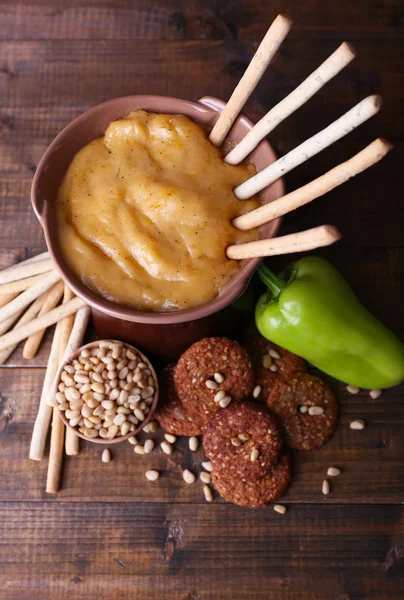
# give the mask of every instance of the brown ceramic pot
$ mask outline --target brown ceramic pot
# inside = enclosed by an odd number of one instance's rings
[[[123,117],[136,108],[157,112],[183,114],[208,127],[213,126],[224,106],[224,102],[208,96],[196,102],[161,96],[128,96],[109,101],[95,107],[82,114],[61,131],[46,151],[38,166],[33,182],[31,196],[33,208],[44,230],[47,246],[63,279],[75,293],[92,307],[94,323],[98,334],[103,338],[112,337],[132,342],[154,355],[167,360],[175,359],[185,349],[195,341],[205,336],[227,331],[226,323],[231,327],[232,314],[225,310],[244,290],[251,276],[259,264],[259,259],[245,260],[237,274],[228,281],[217,297],[205,304],[185,311],[167,312],[147,312],[120,306],[103,298],[85,286],[69,269],[60,251],[55,223],[54,199],[62,179],[75,154],[91,141],[103,135],[111,122]],[[267,141],[260,143],[248,159],[259,171],[275,161],[276,157]],[[254,125],[246,116],[239,116],[230,132],[229,140],[239,142]],[[267,203],[283,195],[284,191],[283,180],[278,180],[259,194],[261,203]],[[275,235],[280,223],[279,219],[268,224],[262,228],[261,237],[269,238]]]

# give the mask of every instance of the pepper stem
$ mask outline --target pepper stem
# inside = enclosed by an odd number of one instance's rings
[[[260,278],[263,283],[264,283],[275,298],[278,297],[287,284],[281,279],[272,272],[265,264],[261,263],[257,271]]]

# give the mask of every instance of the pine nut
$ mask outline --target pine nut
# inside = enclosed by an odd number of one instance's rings
[[[354,430],[363,430],[365,427],[365,422],[362,420],[355,420],[350,423],[350,428]]]
[[[154,481],[158,480],[160,475],[158,471],[154,470],[147,470],[145,474],[146,478],[150,481]]]
[[[231,403],[232,399],[230,396],[224,396],[226,397],[221,400],[220,399],[219,405],[221,408],[225,408]]]
[[[66,375],[64,379],[64,382],[66,386],[70,387],[75,385],[75,379],[72,377],[68,375]]]
[[[58,386],[58,390],[61,392],[64,392],[66,388],[66,386],[63,381],[61,381]]]
[[[77,417],[81,415],[81,411],[79,410],[66,410],[65,414],[66,416],[66,418],[71,419]]]
[[[103,380],[102,375],[98,374],[100,373],[95,372],[93,375],[93,381],[101,383],[103,383]]]
[[[199,443],[199,441],[197,437],[193,436],[189,438],[189,449],[193,452],[197,451]]]
[[[100,403],[97,399],[93,398],[89,400],[88,399],[87,406],[89,407],[94,409],[94,408],[98,407]]]
[[[85,383],[87,384],[82,385],[79,390],[80,394],[82,394],[82,395],[86,393],[91,392],[91,384],[89,383]]]
[[[161,446],[161,448],[165,454],[170,455],[172,454],[173,450],[172,446],[169,442],[165,441],[164,441],[160,444]]]
[[[128,370],[129,371],[127,366],[126,366],[120,370],[118,376],[120,380],[122,380],[126,378],[128,374]]]
[[[324,413],[324,409],[322,407],[316,406],[310,406],[308,410],[308,414],[312,416],[320,415]]]
[[[90,382],[90,378],[86,375],[75,374],[74,377],[74,381],[78,383],[85,384]]]
[[[176,437],[175,435],[167,433],[165,433],[164,436],[167,441],[172,444],[173,443],[175,443],[177,438]]]
[[[97,382],[93,382],[95,383],[92,383],[91,387],[93,391],[98,393],[103,394],[105,393],[105,388],[104,384]]]
[[[147,454],[151,453],[155,446],[155,442],[151,439],[147,439],[144,444],[144,450],[145,454]]]
[[[81,419],[81,417],[79,416],[72,418],[69,421],[69,425],[72,427],[76,427],[79,423]]]
[[[109,439],[113,439],[117,434],[119,430],[118,431],[118,426],[117,426],[114,424],[108,428],[108,432],[107,437]]]
[[[133,415],[128,415],[127,420],[131,423],[135,425],[138,425],[139,422],[137,418]]]
[[[330,492],[330,486],[328,480],[324,480],[322,484],[322,492],[324,495],[328,495]]]
[[[59,409],[63,411],[68,410],[70,406],[68,402],[64,402],[60,404],[59,405]]]
[[[214,397],[214,402],[218,403],[226,397],[226,392],[223,390],[221,390],[217,392]]]
[[[254,387],[253,393],[253,397],[257,399],[261,392],[261,386],[258,385]]]
[[[109,449],[107,448],[105,448],[102,453],[102,457],[101,458],[103,463],[109,463],[111,459],[111,454]]]
[[[94,416],[100,416],[104,414],[105,410],[101,405],[99,405],[94,408],[93,413]]]
[[[348,385],[347,387],[346,385],[346,389],[349,393],[354,395],[359,393],[360,392],[360,388],[356,386]]]
[[[94,438],[98,436],[98,431],[94,429],[83,428],[83,432],[85,436],[90,438]]]
[[[79,390],[74,387],[70,387],[72,388],[68,388],[69,393],[71,400],[76,400],[80,399],[80,394]]]
[[[145,419],[145,415],[143,411],[139,408],[135,408],[134,413],[134,414],[139,421],[143,421]]]
[[[183,472],[183,477],[184,481],[188,484],[190,484],[194,483],[196,478],[195,476],[190,470],[186,469]]]
[[[128,440],[131,445],[136,445],[138,444],[138,440],[137,440],[136,436],[131,436]]]
[[[103,428],[102,427],[99,431],[99,435],[100,437],[106,439],[107,437],[107,433],[108,435],[107,429]]]
[[[205,500],[208,502],[212,502],[213,498],[213,495],[211,490],[206,484],[203,489]]]
[[[280,514],[285,514],[287,510],[285,506],[284,505],[276,504],[273,507],[275,512],[279,513]]]
[[[219,386],[217,382],[209,379],[205,381],[205,383],[206,387],[211,390],[218,390]]]
[[[269,369],[272,372],[277,372],[278,370],[278,368],[276,364],[272,364]]]
[[[64,403],[66,401],[66,397],[65,397],[64,393],[60,392],[57,392],[56,395],[56,400],[58,403],[59,404]]]
[[[144,446],[139,444],[134,447],[134,452],[137,454],[144,455],[145,453]]]
[[[101,418],[98,416],[91,416],[87,419],[91,422],[95,424],[97,424],[101,423]]]
[[[146,432],[154,433],[155,432],[158,430],[159,426],[157,422],[158,421],[153,420],[148,423],[147,423],[143,429]]]
[[[205,472],[201,472],[200,474],[200,478],[202,482],[206,484],[210,484],[211,482],[211,477],[209,473]]]
[[[250,435],[247,433],[241,433],[240,435],[239,433],[237,437],[243,442],[249,441],[250,439]]]
[[[213,469],[211,461],[204,461],[206,462],[202,462],[202,466],[206,471],[211,472]]]
[[[381,396],[382,392],[382,390],[378,389],[374,389],[369,392],[369,396],[373,399],[377,399]]]
[[[338,476],[341,474],[341,470],[338,468],[334,467],[330,467],[329,469],[328,467],[327,474],[328,476],[332,476],[333,477]]]
[[[114,402],[110,400],[103,400],[101,403],[102,407],[107,410],[114,408]]]
[[[269,353],[272,358],[276,359],[280,359],[281,357],[279,353],[274,349],[270,349]]]
[[[305,414],[307,413],[309,409],[307,405],[301,405],[299,408],[300,413]]]
[[[126,420],[121,426],[121,435],[124,436],[128,434],[130,430],[130,423]]]
[[[272,358],[269,354],[265,354],[267,355],[264,355],[262,360],[262,364],[264,368],[268,369],[271,367],[273,360],[272,362]]]
[[[231,440],[231,444],[236,447],[240,447],[242,445],[242,441],[237,437],[233,437]]]
[[[109,384],[111,389],[114,389],[118,387],[118,381],[117,379],[113,379],[112,381],[111,379]]]
[[[250,458],[251,462],[255,462],[259,456],[259,452],[257,448],[253,448],[251,452]]]
[[[89,430],[90,429],[94,427],[94,423],[88,418],[84,418],[84,422],[85,428],[86,426]]]
[[[126,416],[123,414],[119,414],[113,419],[113,423],[116,425],[121,426],[126,420]]]
[[[214,380],[218,383],[220,384],[224,382],[224,376],[220,373],[216,372],[215,374],[214,372]]]

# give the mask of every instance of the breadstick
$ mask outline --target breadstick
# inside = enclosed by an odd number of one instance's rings
[[[267,135],[272,131],[284,120],[306,102],[329,81],[339,73],[355,56],[355,52],[350,45],[344,42],[339,48],[293,91],[267,113],[247,134],[228,155],[224,158],[224,162],[233,165],[239,164],[246,156],[251,153],[262,140]]]
[[[255,88],[276,52],[289,31],[291,27],[291,21],[285,15],[278,15],[268,30],[246,70],[242,78],[236,87],[218,119],[209,136],[210,141],[216,146],[220,146],[223,142],[241,110]]]
[[[21,315],[24,311],[24,307],[16,313],[7,318],[0,322],[0,335],[4,334],[5,333],[10,330],[15,322]]]
[[[0,309],[0,322],[14,314],[27,306],[43,293],[52,287],[57,281],[61,279],[59,274],[54,270],[49,273],[41,276],[41,280],[25,291],[5,306]]]
[[[46,492],[52,494],[57,492],[59,488],[62,468],[64,441],[65,426],[60,415],[60,411],[57,406],[52,408],[52,420],[51,433],[50,448],[48,466],[46,488]]]
[[[389,152],[393,146],[386,141],[380,138],[374,141],[357,154],[308,184],[280,198],[236,218],[232,222],[234,226],[242,230],[250,230],[273,220],[298,208],[327,193],[378,162]]]
[[[38,411],[33,430],[30,449],[29,458],[33,460],[42,460],[44,449],[48,430],[52,414],[52,407],[48,405],[46,399],[49,393],[49,390],[55,379],[58,369],[59,348],[60,334],[60,324],[56,326],[49,357]]]
[[[77,297],[76,297],[64,305],[57,307],[46,314],[33,320],[25,325],[0,337],[0,351],[26,338],[30,335],[50,326],[56,323],[67,316],[76,312],[81,308],[86,306],[85,301]]]
[[[267,239],[241,244],[229,246],[226,251],[228,258],[238,260],[292,253],[305,251],[332,244],[341,238],[341,234],[334,226],[328,225],[324,225],[315,228],[277,238]]]
[[[62,364],[64,353],[68,344],[68,343],[75,320],[74,315],[70,315],[61,321],[61,339],[59,355],[59,363]],[[66,427],[65,442],[65,451],[67,456],[77,455],[79,452],[79,438],[72,429]],[[73,298],[74,294],[66,284],[64,284],[64,294],[63,303],[67,302]]]
[[[26,278],[32,276],[50,271],[54,268],[53,260],[50,258],[45,258],[47,259],[22,264],[21,262],[8,270],[2,271],[0,273],[0,284],[3,284]]]
[[[5,294],[0,296],[0,308],[4,306],[13,300],[18,294],[19,293],[8,293],[10,294]]]
[[[25,260],[18,263],[16,263],[6,268],[1,271],[2,273],[7,272],[13,271],[18,268],[24,265],[31,264],[38,261],[43,260],[50,258],[50,253],[47,251],[40,254]]]
[[[34,301],[34,302],[23,315],[15,325],[14,328],[18,328],[30,321],[36,317],[45,299],[46,292]],[[5,349],[0,352],[0,365],[4,364],[9,357],[15,350],[18,344],[13,345]]]
[[[363,100],[333,123],[307,140],[239,186],[233,191],[238,199],[247,199],[260,191],[293,169],[321,151],[350,132],[378,112],[381,105],[381,100],[379,96],[369,96]]]
[[[39,275],[34,275],[26,278],[17,280],[9,283],[4,283],[0,285],[0,294],[3,295],[11,293],[17,294],[27,289],[43,279],[44,274],[37,274]]]
[[[57,305],[63,293],[64,285],[63,281],[59,281],[46,293],[46,297],[38,316],[41,316],[47,313]],[[43,329],[29,336],[26,341],[23,350],[23,357],[26,359],[32,359],[36,354],[43,337],[45,333],[46,329]]]

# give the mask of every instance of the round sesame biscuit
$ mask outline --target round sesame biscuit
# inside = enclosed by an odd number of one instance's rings
[[[213,469],[218,473],[226,473],[231,476],[255,480],[266,475],[276,463],[280,455],[282,443],[281,435],[274,418],[265,407],[247,401],[232,404],[215,415],[205,428],[203,442],[205,453],[212,461]]]
[[[175,365],[168,365],[159,373],[159,401],[155,412],[154,417],[165,431],[174,435],[195,436],[200,435],[201,431],[201,426],[195,418],[187,414],[179,399],[176,391],[173,377],[173,373]]]
[[[317,377],[307,373],[296,373],[284,379],[280,379],[274,386],[267,399],[266,405],[277,417],[283,432],[285,441],[289,447],[301,450],[308,450],[322,446],[331,436],[337,426],[338,406],[336,398],[326,383]],[[322,414],[311,414],[311,407],[318,407]],[[317,408],[312,410],[316,412]]]
[[[220,390],[233,401],[239,400],[250,395],[253,389],[254,381],[254,375],[252,365],[247,353],[237,342],[223,337],[205,338],[194,344],[181,356],[174,370],[174,380],[178,395],[186,411],[191,415],[202,420],[203,424],[207,424],[211,417],[222,408],[219,402],[214,398]],[[219,383],[215,379],[215,374],[219,375]]]
[[[243,480],[232,475],[221,472],[213,471],[211,474],[213,485],[220,495],[227,501],[240,506],[249,507],[264,507],[269,503],[277,500],[283,495],[291,481],[291,458],[289,452],[284,452],[277,463],[269,473],[262,478],[254,481]]]
[[[271,356],[272,365],[276,366],[277,369],[275,373],[284,377],[295,372],[303,372],[307,370],[306,362],[300,357],[273,343],[262,336],[255,327],[249,329],[246,335],[243,343],[249,354],[255,370],[257,374],[261,368],[272,372],[269,367],[265,366],[265,356]],[[279,355],[279,359],[270,355],[271,350]]]

